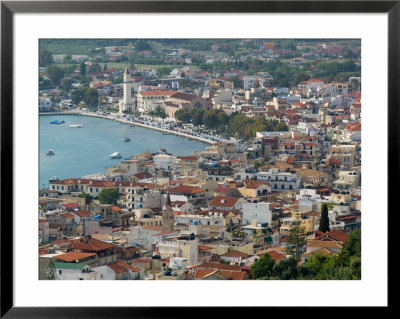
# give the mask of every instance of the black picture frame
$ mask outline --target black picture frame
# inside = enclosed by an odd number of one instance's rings
[[[14,14],[19,13],[123,13],[131,12],[142,13],[226,13],[257,13],[261,12],[270,13],[388,13],[388,105],[389,109],[388,124],[388,171],[388,203],[389,210],[394,207],[394,201],[397,196],[397,190],[393,185],[399,178],[398,168],[400,143],[398,122],[399,118],[400,66],[399,62],[400,52],[400,1],[307,1],[1,1],[1,189],[1,283],[1,317],[8,318],[124,318],[130,317],[151,318],[163,317],[168,318],[177,318],[187,314],[181,307],[159,308],[126,307],[121,308],[105,307],[43,307],[31,308],[13,307],[13,253],[12,249],[13,223],[13,115],[12,109],[13,101],[13,24]],[[213,316],[223,316],[227,309],[216,308],[212,312]],[[390,297],[387,306],[379,310],[386,310],[390,308]],[[388,229],[394,225],[388,222]]]

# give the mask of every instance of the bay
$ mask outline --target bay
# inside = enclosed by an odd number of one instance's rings
[[[191,155],[194,151],[203,150],[208,144],[175,135],[164,135],[158,131],[137,127],[133,127],[129,124],[123,124],[111,120],[79,115],[40,115],[39,120],[39,188],[47,188],[51,177],[56,176],[61,179],[70,178],[79,178],[86,175],[105,172],[106,167],[112,166],[122,160],[110,159],[109,155],[119,151],[124,159],[134,154],[143,153],[147,151],[156,152],[162,148],[174,155]],[[65,124],[49,124],[55,120],[64,120]],[[82,124],[81,128],[70,128],[70,124]],[[55,155],[50,156],[45,153],[50,149],[54,150]],[[125,137],[130,138],[131,142],[124,142]]]

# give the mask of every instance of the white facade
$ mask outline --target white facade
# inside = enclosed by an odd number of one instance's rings
[[[174,168],[175,157],[172,156],[167,154],[158,154],[154,156],[153,157],[153,163],[156,165],[156,169],[173,170]]]
[[[268,225],[271,225],[272,219],[272,212],[270,209],[269,203],[252,203],[244,202],[243,205],[243,218],[242,223],[243,225],[250,224],[254,220],[256,220],[258,224],[263,224],[268,223]]]
[[[133,103],[131,92],[132,84],[131,79],[131,75],[128,69],[129,68],[126,68],[124,74],[123,79],[124,77],[123,88],[123,100],[120,100],[119,107],[119,113],[122,114],[124,110],[125,111],[132,111]]]
[[[276,191],[295,190],[299,188],[301,180],[297,178],[295,172],[282,172],[276,168],[272,168],[268,170],[269,171],[256,173],[257,180],[264,181],[268,181],[271,186],[272,192]]]

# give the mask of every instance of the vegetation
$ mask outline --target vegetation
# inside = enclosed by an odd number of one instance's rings
[[[83,192],[78,196],[81,198],[85,198],[85,204],[87,205],[91,203],[93,199],[93,198],[90,194]]]
[[[117,205],[117,202],[119,198],[119,193],[116,189],[112,188],[106,188],[101,191],[99,195],[99,200],[101,204],[110,204]]]
[[[318,230],[325,233],[325,232],[330,231],[329,222],[328,211],[328,207],[326,203],[323,203],[321,209],[321,218],[320,216],[319,226]]]
[[[250,268],[253,279],[274,280],[290,280],[294,279],[309,280],[357,280],[361,279],[361,229],[356,229],[350,235],[347,244],[337,256],[333,255],[328,255],[317,252],[313,254],[302,264],[298,265],[299,258],[291,257],[282,259],[277,263],[267,254],[255,262]]]
[[[302,254],[302,250],[304,246],[306,243],[306,228],[303,226],[299,225],[292,226],[290,229],[290,233],[287,239],[287,244],[286,251],[288,255],[292,255],[293,256],[298,257]]]
[[[64,76],[64,71],[55,65],[53,64],[51,65],[49,65],[46,69],[47,74],[50,81],[53,86],[57,86],[60,84],[61,80]]]
[[[163,119],[167,117],[167,116],[164,110],[161,106],[157,105],[155,109],[155,111],[150,111],[149,114],[150,116],[154,116],[163,118]]]
[[[43,48],[42,47],[39,51],[39,66],[41,67],[45,67],[53,63],[52,52]]]
[[[98,106],[98,92],[96,88],[82,87],[81,87],[71,92],[71,97],[73,104],[78,105],[83,101],[87,106],[92,107]]]
[[[228,115],[221,110],[215,109],[205,111],[200,109],[194,109],[190,110],[178,110],[175,114],[175,118],[179,121],[186,123],[192,122],[195,126],[203,125],[210,130],[214,130],[218,133],[231,135],[244,138],[251,138],[255,137],[257,131],[287,131],[288,129],[285,123],[275,120],[267,120],[263,118],[254,119],[242,114],[234,113],[232,115]]]
[[[55,280],[59,279],[57,274],[56,271],[55,265],[53,259],[50,259],[49,264],[46,266],[45,271],[45,280]]]
[[[265,254],[264,256],[260,258],[255,260],[255,262],[251,265],[250,269],[253,279],[259,279],[272,276],[273,272],[272,271],[275,264],[275,260],[271,258],[269,254]]]

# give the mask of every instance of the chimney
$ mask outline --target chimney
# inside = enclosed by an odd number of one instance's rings
[[[257,220],[252,220],[251,225],[253,227],[257,227]]]

